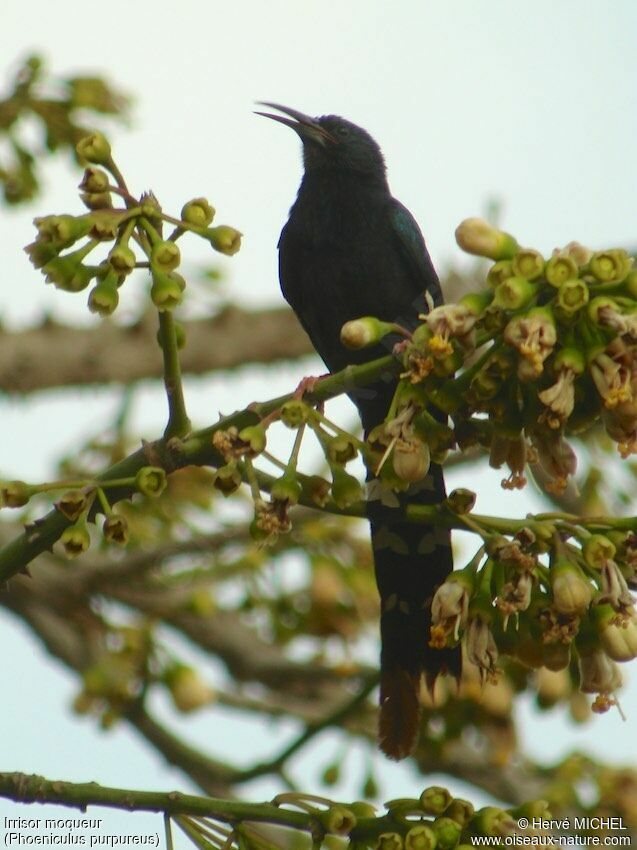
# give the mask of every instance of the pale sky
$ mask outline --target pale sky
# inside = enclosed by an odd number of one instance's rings
[[[1,80],[28,52],[43,52],[54,73],[102,73],[135,97],[131,127],[110,133],[115,156],[135,192],[152,187],[166,209],[178,212],[186,199],[205,194],[217,209],[217,220],[244,231],[243,251],[223,264],[228,271],[227,293],[242,306],[281,302],[276,269],[276,242],[301,176],[299,141],[293,133],[253,115],[255,100],[281,102],[311,114],[338,113],[368,129],[384,149],[392,192],[410,208],[422,226],[436,266],[463,261],[452,235],[460,219],[483,212],[490,197],[502,201],[502,224],[523,243],[546,252],[574,238],[594,248],[636,244],[634,143],[637,136],[637,5],[629,0],[538,0],[513,3],[502,0],[304,0],[156,3],[113,0],[107,4],[4,0],[0,33]],[[0,641],[5,648],[0,667],[4,687],[0,752],[5,769],[37,772],[52,777],[152,788],[188,787],[125,729],[104,736],[68,713],[72,679],[45,656],[23,627],[0,612]],[[21,327],[48,312],[88,322],[84,295],[68,295],[46,287],[19,248],[33,239],[33,216],[81,210],[74,190],[79,177],[60,156],[43,167],[47,193],[23,211],[3,211],[0,232],[4,267],[0,287],[0,312],[5,322]],[[64,424],[68,415],[83,416],[89,429],[114,409],[115,395],[85,389],[78,399],[50,397],[5,402],[0,429],[0,470],[11,477],[44,478],[56,453],[73,444]],[[557,715],[544,714],[525,726],[530,748],[550,759],[576,746],[623,760],[634,756],[637,698],[634,685],[625,698],[626,724],[612,713],[574,731]],[[232,376],[232,388],[222,376],[187,383],[195,423],[208,424],[223,405],[234,408],[293,387],[309,365]],[[187,723],[192,740],[205,740],[212,754],[222,756],[234,731],[250,748],[264,736],[246,723],[214,724],[205,715]],[[541,504],[529,493],[504,494],[498,486],[501,473],[488,473],[481,479],[483,508],[520,515]],[[163,404],[158,388],[146,388],[137,404],[136,423],[147,438],[158,435]],[[385,797],[411,793],[425,783],[402,769],[385,767]],[[219,260],[193,240],[188,262]],[[114,829],[134,832],[127,815],[109,814]],[[285,740],[289,729],[268,729],[268,744]],[[0,815],[16,816],[16,809],[0,803]],[[268,788],[255,786],[249,796],[266,796]]]

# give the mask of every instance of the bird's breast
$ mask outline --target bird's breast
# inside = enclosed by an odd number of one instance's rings
[[[402,321],[413,308],[413,301],[418,288],[398,249],[382,205],[368,205],[350,199],[333,207],[333,214],[325,203],[312,204],[306,207],[299,198],[282,233],[279,245],[280,280],[282,292],[308,333],[315,347],[331,371],[339,370],[346,365],[379,356],[379,352],[352,352],[345,349],[340,341],[340,332],[344,322],[367,315],[372,315],[388,321]]]

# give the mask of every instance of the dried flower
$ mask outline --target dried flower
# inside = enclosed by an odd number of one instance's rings
[[[452,574],[439,586],[434,595],[431,606],[432,629],[430,645],[439,648],[444,647],[448,636],[453,636],[454,640],[458,641],[460,628],[464,627],[467,621],[469,604],[473,588],[473,583],[468,573],[458,572]]]
[[[574,389],[575,373],[570,369],[562,369],[559,373],[556,383],[547,389],[538,393],[539,400],[548,408],[544,418],[550,428],[561,428],[568,419],[573,411],[575,398]]]
[[[533,376],[539,376],[543,369],[543,363],[552,351],[557,341],[557,337],[554,317],[549,309],[545,307],[539,307],[531,310],[524,316],[515,317],[507,324],[504,330],[504,339],[508,344],[517,349],[522,358],[529,362]]]
[[[613,559],[608,559],[602,566],[600,572],[601,595],[597,598],[599,603],[609,603],[615,611],[624,613],[632,609],[633,599],[625,579],[617,563]]]
[[[622,676],[615,662],[609,658],[603,650],[594,650],[587,653],[580,653],[579,661],[580,683],[580,690],[585,693],[591,693],[610,694],[617,690],[622,684]]]
[[[612,409],[621,403],[632,400],[631,371],[623,364],[617,362],[605,352],[601,352],[594,357],[589,366],[594,383],[607,409]]]
[[[497,668],[498,650],[488,622],[481,613],[477,613],[469,621],[466,633],[466,648],[468,660],[479,668],[481,682],[487,681],[493,683],[497,681],[498,672]]]

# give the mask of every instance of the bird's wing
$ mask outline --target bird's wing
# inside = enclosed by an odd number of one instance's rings
[[[410,211],[393,197],[389,203],[389,215],[393,231],[397,239],[399,249],[410,269],[411,273],[410,277],[416,283],[417,289],[416,295],[428,292],[436,306],[442,303],[442,293],[439,281],[431,260],[421,231],[416,221]]]

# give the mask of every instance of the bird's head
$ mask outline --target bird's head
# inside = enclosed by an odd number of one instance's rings
[[[303,144],[304,162],[306,171],[317,169],[355,172],[365,175],[384,175],[385,167],[383,157],[379,146],[365,130],[340,116],[330,115],[313,118],[298,111],[275,103],[261,102],[260,104],[284,114],[276,115],[266,112],[256,113],[291,127],[299,136]]]

